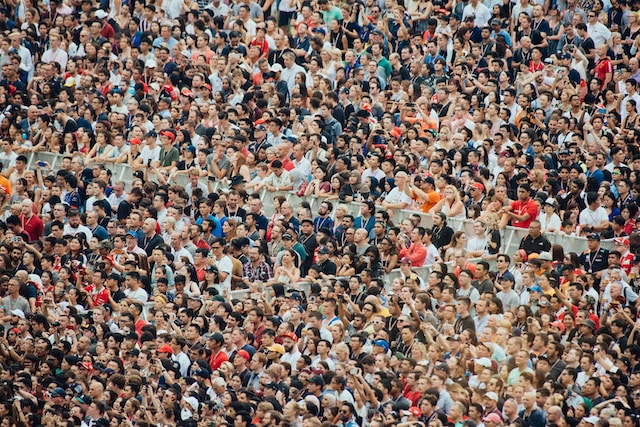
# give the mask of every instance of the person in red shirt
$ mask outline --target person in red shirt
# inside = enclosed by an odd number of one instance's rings
[[[427,256],[427,252],[426,248],[422,242],[422,240],[425,234],[425,229],[422,227],[417,227],[412,230],[410,235],[412,243],[411,245],[406,247],[400,251],[400,257],[409,259],[412,265],[418,267],[423,266]]]
[[[107,273],[104,271],[96,271],[92,276],[93,282],[83,289],[90,294],[90,300],[89,300],[91,308],[101,306],[109,301],[109,293],[104,285],[107,278]]]
[[[608,83],[612,81],[613,75],[613,65],[610,59],[607,54],[608,45],[602,45],[597,48],[597,54],[598,60],[595,67],[595,75],[600,81],[600,90],[604,90]]]
[[[518,228],[528,228],[531,222],[537,218],[539,212],[539,208],[537,204],[530,196],[530,189],[529,185],[523,184],[518,187],[518,199],[509,205],[502,208],[499,213],[502,213],[500,228],[504,228],[511,220],[511,225]]]
[[[43,233],[44,227],[42,220],[38,216],[33,213],[33,201],[26,199],[21,202],[21,207],[20,224],[23,230],[29,237],[29,242],[33,242],[39,240]]]
[[[628,237],[619,237],[614,239],[614,249],[621,253],[620,262],[620,267],[624,270],[627,275],[630,275],[633,264],[633,260],[635,255],[629,249],[630,243]]]
[[[211,351],[211,355],[209,359],[209,364],[214,371],[220,368],[221,364],[229,360],[227,354],[223,351],[222,347],[224,343],[224,338],[222,334],[218,333],[215,333],[210,336],[209,341],[208,347]]]

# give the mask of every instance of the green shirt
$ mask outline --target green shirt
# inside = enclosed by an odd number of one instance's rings
[[[328,27],[329,27],[332,20],[335,19],[339,21],[339,22],[343,20],[343,16],[341,10],[337,6],[333,6],[329,11],[324,11],[322,12],[323,16],[323,23]]]
[[[170,150],[166,153],[164,147],[161,148],[159,159],[160,159],[160,167],[166,167],[171,166],[173,162],[177,163],[179,160],[179,153],[178,149],[173,145]]]

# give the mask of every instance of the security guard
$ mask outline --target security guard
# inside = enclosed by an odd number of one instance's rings
[[[592,233],[587,236],[588,242],[588,250],[583,253],[580,257],[580,263],[584,268],[585,272],[593,273],[598,283],[602,275],[602,271],[608,267],[608,255],[609,251],[600,247],[600,234],[596,233]]]

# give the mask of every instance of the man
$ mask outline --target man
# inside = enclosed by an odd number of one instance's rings
[[[587,192],[587,208],[580,213],[579,220],[580,224],[588,231],[597,233],[605,231],[609,228],[609,217],[606,210],[600,205],[600,198],[597,192]]]
[[[328,258],[330,253],[329,248],[325,246],[320,246],[316,252],[316,256],[317,262],[315,265],[319,270],[320,274],[328,276],[335,275],[337,268],[335,263]]]
[[[403,171],[400,171],[395,174],[395,180],[396,186],[391,190],[382,203],[382,206],[386,209],[400,210],[405,209],[412,203],[412,199],[406,194],[406,182],[408,177],[407,173]]]
[[[511,225],[518,228],[528,228],[532,221],[537,218],[539,211],[538,205],[530,196],[530,188],[528,184],[524,184],[519,186],[517,191],[518,199],[507,206],[503,207],[500,211],[502,214],[502,218],[500,228],[504,228],[511,220]]]
[[[544,413],[540,410],[536,408],[536,392],[525,392],[522,398],[523,409],[518,413],[519,417],[524,423],[524,427],[545,427],[546,423]]]
[[[439,249],[440,249],[444,246],[449,244],[454,233],[453,229],[447,225],[447,219],[446,214],[442,212],[439,212],[433,215],[433,226],[432,231],[433,235],[432,240],[433,244]]]
[[[597,233],[592,233],[587,236],[587,243],[588,249],[584,253],[580,255],[579,260],[585,271],[589,273],[593,273],[598,281],[602,276],[603,272],[608,268],[608,257],[609,251],[600,247],[600,235]]]
[[[260,252],[260,248],[258,246],[254,246],[249,251],[249,261],[243,267],[243,282],[248,286],[257,281],[267,282],[273,278],[273,272],[270,266],[264,259],[264,255]]]
[[[231,292],[231,283],[233,263],[229,256],[225,255],[223,250],[226,242],[225,242],[224,238],[215,238],[212,242],[211,247],[214,263],[218,270],[218,279],[217,284],[213,286],[221,293]]]
[[[163,239],[157,232],[156,234],[157,225],[157,221],[152,218],[148,218],[143,221],[142,229],[144,236],[140,239],[138,239],[138,246],[146,252],[147,256],[151,256],[153,249],[165,243]]]
[[[419,267],[423,266],[427,257],[427,250],[422,241],[426,231],[425,231],[424,227],[416,227],[411,232],[411,244],[409,245],[405,243],[405,248],[400,250],[400,258],[408,258],[411,262],[413,266]]]
[[[476,288],[480,295],[493,292],[493,283],[488,275],[490,268],[488,263],[484,261],[481,261],[476,264],[476,268],[475,279],[472,283],[472,286]]]
[[[23,230],[29,237],[29,242],[33,242],[39,240],[42,235],[44,227],[42,220],[38,216],[33,213],[33,202],[29,199],[25,199],[20,204],[21,208],[20,223]]]
[[[283,169],[283,163],[277,159],[272,162],[271,166],[272,172],[267,179],[265,186],[269,192],[284,191],[289,191],[293,189],[292,179],[289,171]]]
[[[333,203],[326,201],[321,203],[318,209],[318,215],[313,221],[313,228],[316,233],[321,229],[325,228],[329,229],[332,234],[333,230],[333,219],[329,216],[333,208]]]
[[[520,305],[520,300],[518,295],[513,289],[515,284],[515,280],[514,275],[509,272],[505,272],[501,277],[499,283],[496,287],[503,288],[496,295],[502,302],[503,308],[505,311],[509,311],[514,310]]]
[[[528,233],[521,241],[519,248],[524,249],[528,256],[533,253],[539,254],[542,252],[548,252],[551,248],[551,244],[547,238],[541,233],[541,223],[537,220],[532,220],[528,228]]]

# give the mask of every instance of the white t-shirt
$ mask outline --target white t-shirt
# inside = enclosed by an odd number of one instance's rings
[[[594,211],[588,208],[582,211],[579,217],[580,224],[593,227],[598,226],[604,221],[608,219],[608,215],[605,209],[600,206]]]
[[[388,194],[385,199],[389,203],[394,204],[403,203],[407,203],[407,206],[404,208],[409,208],[413,200],[403,191],[399,191],[398,187],[394,187]]]
[[[216,260],[215,264],[219,271],[219,272],[223,272],[227,273],[227,278],[220,284],[215,286],[220,293],[225,289],[229,292],[231,291],[231,283],[233,263],[229,257],[225,255],[220,260]]]

